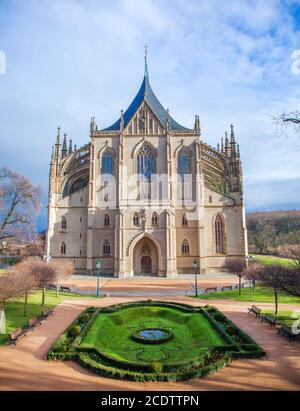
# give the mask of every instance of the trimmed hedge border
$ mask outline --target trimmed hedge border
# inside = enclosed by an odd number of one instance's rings
[[[202,307],[196,307],[186,304],[147,300],[121,304],[100,308],[90,307],[83,311],[79,316],[64,332],[55,342],[49,351],[46,358],[50,360],[76,360],[84,367],[101,376],[112,378],[136,381],[172,381],[187,380],[193,378],[200,378],[213,373],[229,364],[233,358],[259,358],[266,354],[250,337],[241,330],[218,309],[209,305]],[[156,359],[151,363],[142,361],[136,362],[116,359],[92,346],[81,347],[80,345],[99,313],[113,313],[125,309],[135,307],[150,307],[152,306],[173,308],[186,313],[201,313],[221,336],[226,341],[227,345],[208,347],[207,352],[202,356],[193,360],[183,361],[173,364],[164,364]],[[79,326],[81,330],[80,334],[74,338],[68,335],[73,326]],[[162,340],[154,340],[150,343],[162,343]],[[145,342],[142,338],[138,341],[149,344],[149,339]],[[173,333],[168,330],[171,335],[169,340],[173,339]]]

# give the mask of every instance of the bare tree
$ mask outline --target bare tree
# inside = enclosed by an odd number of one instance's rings
[[[36,275],[34,275],[34,270],[39,261],[32,258],[28,258],[30,259],[24,260],[13,267],[12,270],[19,276],[20,286],[23,290],[23,293],[25,297],[24,302],[24,316],[28,315],[28,298],[30,294],[33,290],[37,289],[39,284]]]
[[[51,260],[50,265],[54,268],[55,272],[56,282],[56,292],[57,298],[59,295],[59,286],[61,281],[74,273],[74,269],[75,269],[73,262],[65,260]]]
[[[36,259],[34,264],[32,266],[32,273],[35,277],[40,288],[41,286],[42,290],[42,301],[41,305],[43,306],[45,305],[46,287],[48,284],[54,282],[56,278],[56,272],[53,266],[48,263],[43,261],[39,259]]]
[[[31,257],[38,257],[42,258],[44,254],[44,249],[45,245],[44,240],[40,237],[42,236],[37,236],[37,238],[33,241],[28,244],[20,250],[20,254],[21,256],[26,258]]]
[[[259,282],[263,285],[267,287],[272,288],[274,292],[275,306],[275,314],[279,313],[278,312],[278,292],[281,288],[280,284],[280,277],[285,273],[283,272],[289,271],[289,269],[280,265],[272,264],[273,265],[269,265],[263,266],[261,270],[257,272]]]
[[[24,290],[23,283],[18,273],[13,270],[8,269],[4,275],[0,276],[0,332],[4,332],[2,325],[5,319],[5,308],[8,301],[12,299],[20,297],[24,295]]]
[[[241,283],[243,275],[244,275],[244,271],[246,267],[246,263],[245,259],[235,258],[233,259],[227,260],[224,265],[224,268],[229,271],[229,272],[238,276],[239,282],[239,296],[241,293]]]
[[[244,271],[244,275],[247,280],[251,281],[253,285],[255,285],[260,276],[260,273],[264,270],[264,266],[261,265],[261,264],[254,262],[252,262],[248,264]]]
[[[299,244],[295,244],[293,245],[289,245],[284,248],[284,251],[285,255],[292,259],[294,263],[297,268],[300,268],[300,246]]]
[[[278,279],[278,288],[282,291],[288,294],[293,296],[300,297],[300,269],[299,267],[295,268],[288,268],[284,267],[284,269],[279,270]]]
[[[40,207],[41,193],[40,187],[34,187],[28,178],[18,174],[8,168],[5,167],[0,170],[0,240],[13,237],[17,235],[28,235],[33,229],[34,216],[38,211]]]

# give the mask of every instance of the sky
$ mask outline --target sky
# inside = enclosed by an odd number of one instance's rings
[[[141,84],[144,66],[144,46],[148,44],[148,64],[151,85],[158,98],[180,124],[192,128],[195,114],[200,115],[202,140],[215,147],[224,133],[234,123],[237,140],[240,144],[244,173],[245,200],[247,211],[300,208],[300,169],[299,165],[300,135],[290,132],[288,136],[279,134],[272,117],[284,111],[299,109],[300,74],[292,70],[292,53],[300,48],[300,1],[288,0],[31,0],[0,0],[0,73],[4,55],[6,59],[6,74],[0,74],[0,167],[7,166],[29,177],[35,185],[41,185],[44,191],[44,204],[39,220],[39,228],[45,228],[49,165],[52,145],[55,141],[58,126],[79,146],[89,142],[89,120],[94,115],[99,128],[105,128],[117,120],[121,109],[125,110],[132,100]]]

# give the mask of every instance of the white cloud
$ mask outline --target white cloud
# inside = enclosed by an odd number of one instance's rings
[[[40,1],[15,2],[10,7],[0,6],[0,49],[6,52],[8,74],[0,77],[0,104],[2,116],[0,131],[2,150],[1,164],[7,164],[26,174],[47,189],[48,165],[51,145],[54,141],[58,124],[79,144],[87,143],[89,118],[95,114],[100,127],[105,127],[117,119],[121,108],[125,109],[138,90],[143,75],[143,48],[146,43],[149,47],[149,63],[151,83],[159,98],[177,120],[187,126],[192,126],[195,112],[200,114],[204,140],[215,145],[231,122],[235,123],[237,136],[241,143],[245,176],[246,196],[252,207],[256,207],[254,192],[263,190],[265,202],[276,204],[278,200],[271,187],[278,182],[299,176],[297,139],[279,140],[274,137],[275,128],[269,116],[285,109],[295,109],[299,105],[300,77],[292,74],[291,51],[300,48],[300,35],[296,29],[288,2],[276,0],[269,2],[261,0],[229,0],[225,2],[220,0],[164,0],[128,0],[110,1],[48,0]],[[285,204],[294,203],[294,184],[285,188]]]

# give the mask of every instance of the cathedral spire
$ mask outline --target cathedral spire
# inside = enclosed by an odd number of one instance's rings
[[[73,151],[72,143],[72,139],[70,139],[69,143],[69,147],[68,154],[70,155]]]
[[[231,123],[231,133],[230,142],[231,156],[234,157],[236,156],[236,142],[235,138],[234,129],[233,125]]]
[[[62,147],[62,151],[61,154],[62,158],[66,157],[68,155],[67,140],[67,135],[68,134],[64,133],[63,143]]]
[[[225,144],[224,151],[225,155],[227,155],[228,157],[229,153],[229,143],[228,134],[226,130],[225,132]]]
[[[149,46],[145,45],[145,52],[144,56],[145,64],[144,73],[144,77],[150,78],[149,77],[148,70],[147,57],[148,51],[148,47]]]
[[[194,131],[197,133],[200,133],[200,119],[199,115],[195,115]]]
[[[60,155],[61,141],[61,131],[60,127],[58,127],[57,138],[56,137],[55,152],[55,158],[58,159],[59,159]]]
[[[121,110],[120,123],[120,131],[121,133],[124,129],[124,114],[123,110]]]
[[[224,154],[224,139],[222,135],[221,140],[221,148],[220,146],[221,150],[221,153]]]

